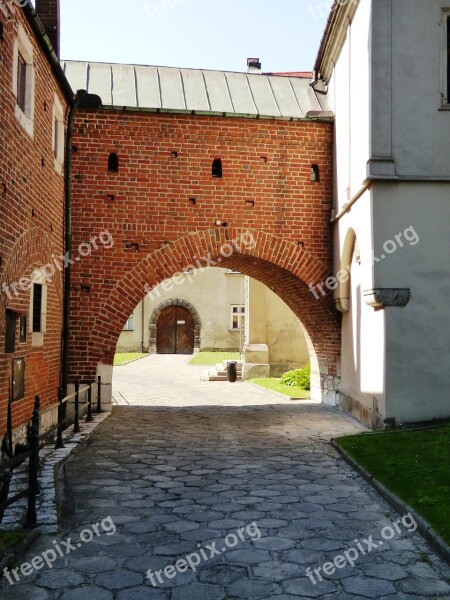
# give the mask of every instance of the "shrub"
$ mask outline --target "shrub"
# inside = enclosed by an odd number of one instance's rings
[[[310,364],[308,363],[304,368],[300,369],[293,370],[286,373],[280,378],[280,383],[290,386],[296,386],[300,387],[305,390],[310,390]]]

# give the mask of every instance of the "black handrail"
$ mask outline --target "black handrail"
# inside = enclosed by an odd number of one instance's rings
[[[10,459],[0,464],[1,483],[0,492],[0,523],[1,523],[6,509],[13,504],[24,497],[29,497],[25,522],[25,527],[30,529],[37,526],[36,496],[40,493],[38,477],[39,461],[39,452],[44,445],[39,443],[47,434],[40,435],[40,422],[42,415],[58,407],[57,438],[55,448],[64,448],[62,435],[66,422],[74,422],[74,433],[80,432],[80,394],[87,391],[88,398],[83,407],[87,406],[86,422],[91,422],[93,418],[92,413],[92,390],[94,385],[98,385],[97,413],[101,413],[101,376],[97,380],[80,389],[79,381],[75,381],[75,392],[64,397],[61,387],[58,391],[58,403],[40,411],[40,397],[36,395],[30,424],[28,428],[28,445],[22,447],[24,451],[13,457],[12,448],[12,405],[11,390],[8,404],[7,427],[8,444],[5,440],[2,448]],[[28,488],[19,492],[12,497],[8,498],[11,480],[14,468],[24,463],[29,458],[28,475]],[[64,412],[64,405],[74,397],[74,417],[63,418]]]

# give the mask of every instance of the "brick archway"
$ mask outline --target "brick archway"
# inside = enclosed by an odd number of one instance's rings
[[[124,323],[138,302],[155,286],[181,272],[199,265],[199,259],[205,257],[204,266],[218,266],[240,271],[262,282],[277,294],[292,310],[300,320],[309,347],[311,359],[313,396],[333,403],[339,380],[340,330],[337,316],[330,295],[316,299],[307,286],[312,283],[323,282],[329,275],[328,267],[300,246],[275,235],[254,229],[250,230],[220,227],[183,237],[139,259],[132,270],[125,272],[123,276],[104,298],[96,311],[97,317],[90,330],[85,329],[77,344],[72,344],[71,362],[72,366],[71,377],[88,380],[100,373],[106,385],[110,384],[112,377],[112,367],[116,344]],[[252,245],[247,247],[235,241],[252,238]]]
[[[172,299],[161,302],[153,311],[149,320],[149,327],[150,331],[149,336],[149,353],[156,353],[157,347],[157,321],[162,312],[167,308],[171,306],[180,306],[187,309],[192,315],[194,322],[194,352],[200,350],[201,332],[201,320],[194,306],[187,301],[174,298]]]

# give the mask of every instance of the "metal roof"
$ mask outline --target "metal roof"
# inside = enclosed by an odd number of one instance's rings
[[[74,90],[83,89],[89,93],[100,96],[103,106],[108,107],[167,112],[206,114],[230,116],[261,117],[287,119],[304,119],[309,111],[321,112],[329,110],[324,96],[317,95],[310,86],[308,80],[296,77],[272,76],[257,74],[147,66],[70,61],[62,61],[62,66],[68,80]]]

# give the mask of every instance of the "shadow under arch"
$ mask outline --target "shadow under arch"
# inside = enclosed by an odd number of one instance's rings
[[[201,334],[201,329],[202,325],[200,317],[194,306],[185,300],[173,298],[162,302],[153,310],[149,320],[149,327],[150,331],[149,338],[149,353],[157,353],[157,321],[162,312],[167,308],[171,306],[180,306],[188,310],[192,315],[194,322],[194,350],[200,350]]]
[[[105,389],[105,400],[109,397],[112,378],[112,367],[116,344],[124,324],[136,305],[153,287],[179,273],[194,268],[219,267],[237,270],[262,282],[279,296],[289,307],[299,319],[306,338],[311,359],[311,369],[312,397],[334,405],[339,383],[340,357],[340,326],[330,293],[318,299],[308,287],[324,281],[330,274],[329,268],[308,251],[296,244],[274,235],[260,230],[237,228],[216,228],[187,235],[142,258],[131,271],[127,272],[110,291],[106,300],[98,307],[94,326],[86,329],[78,344],[71,349],[71,363],[77,364],[77,372],[71,370],[71,379],[78,377],[89,380],[99,374],[109,390]]]

